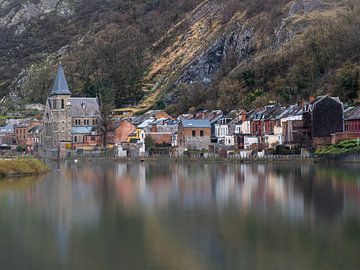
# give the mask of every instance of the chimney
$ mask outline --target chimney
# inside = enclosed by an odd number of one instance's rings
[[[246,121],[247,114],[246,111],[243,111],[241,114],[241,118],[242,122]]]
[[[315,97],[314,96],[310,96],[309,98],[309,102],[313,102],[315,99]]]

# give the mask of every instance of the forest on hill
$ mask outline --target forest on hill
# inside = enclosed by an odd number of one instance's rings
[[[137,0],[13,0],[0,0],[0,84],[1,110],[7,110],[21,107],[28,103],[43,103],[51,87],[53,77],[58,62],[64,65],[72,92],[77,96],[98,96],[103,104],[110,108],[136,104],[139,109],[160,108],[172,113],[218,108],[228,111],[235,108],[246,108],[263,105],[270,102],[285,104],[296,102],[311,95],[328,94],[340,96],[345,102],[357,103],[360,87],[360,34],[358,30],[360,23],[360,8],[357,0]]]

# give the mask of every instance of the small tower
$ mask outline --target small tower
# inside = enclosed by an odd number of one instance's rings
[[[54,149],[58,147],[61,143],[68,142],[72,142],[71,133],[71,93],[68,86],[65,76],[63,66],[59,64],[56,77],[54,84],[47,101],[45,112],[44,119],[47,124],[48,146]]]

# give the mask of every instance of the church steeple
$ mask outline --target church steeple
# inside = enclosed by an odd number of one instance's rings
[[[58,67],[56,78],[51,92],[50,95],[71,95],[65,76],[63,66],[60,64]]]

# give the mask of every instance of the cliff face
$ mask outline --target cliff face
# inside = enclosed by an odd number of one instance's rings
[[[183,1],[179,4],[175,1],[144,1],[136,0],[130,1],[125,5],[123,1],[117,0],[102,1],[98,0],[83,1],[79,0],[0,0],[0,38],[5,41],[0,48],[2,56],[0,60],[0,92],[3,97],[2,106],[23,100],[34,91],[34,79],[51,74],[53,65],[62,59],[65,64],[70,60],[72,67],[77,66],[82,52],[90,47],[84,41],[91,37],[98,41],[100,35],[108,25],[115,25],[125,29],[136,26],[145,37],[145,71],[140,79],[145,95],[139,106],[140,111],[149,108],[161,100],[166,106],[178,102],[177,89],[189,85],[200,84],[207,88],[235,74],[237,70],[246,68],[266,57],[289,51],[294,47],[302,45],[302,36],[328,21],[337,20],[338,13],[349,7],[347,0],[226,0]],[[117,64],[108,64],[105,70],[95,63],[82,64],[81,68],[89,69],[86,79],[95,84],[99,73],[110,72]],[[82,86],[80,75],[71,82],[74,88]],[[49,87],[49,82],[45,79],[41,87]],[[156,18],[168,18],[172,19],[156,21]],[[130,70],[133,63],[128,63]],[[126,27],[122,26],[126,20]]]

